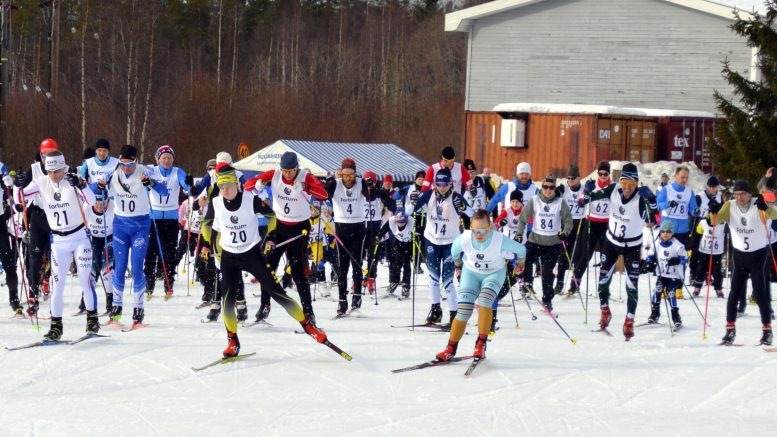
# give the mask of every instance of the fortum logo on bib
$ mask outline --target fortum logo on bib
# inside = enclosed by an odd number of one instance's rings
[[[746,217],[741,217],[741,220],[742,226],[747,227],[748,225]]]
[[[53,198],[54,196],[54,200],[58,202],[59,201],[60,201],[62,197],[60,192],[55,192]]]
[[[624,206],[620,206],[619,208],[619,212],[621,215],[625,214],[626,211]]]
[[[550,208],[549,205],[546,204],[543,208],[544,212],[550,212]]]
[[[291,189],[288,187],[284,187],[284,192],[286,195],[290,195],[291,193]]]
[[[239,218],[235,215],[231,215],[233,216],[230,216],[230,222],[233,224],[237,224],[239,222]]]

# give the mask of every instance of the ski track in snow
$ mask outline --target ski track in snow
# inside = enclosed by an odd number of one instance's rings
[[[390,370],[430,360],[445,345],[448,334],[423,329],[392,329],[389,325],[410,324],[411,300],[381,299],[376,307],[372,296],[364,296],[363,317],[331,321],[337,302],[321,299],[314,303],[320,324],[332,341],[355,358],[349,363],[309,337],[291,332],[300,327],[276,304],[269,318],[274,327],[239,328],[243,353],[257,352],[248,359],[195,372],[189,368],[217,359],[226,343],[223,323],[200,324],[208,309],[193,310],[202,291],[200,285],[192,287],[192,296],[146,301],[148,329],[123,334],[117,329],[102,329],[110,338],[90,340],[73,346],[59,345],[12,352],[0,350],[0,366],[7,378],[0,390],[0,435],[28,436],[97,435],[324,435],[371,436],[616,435],[770,435],[777,425],[777,401],[773,393],[777,378],[777,357],[753,346],[760,335],[760,321],[753,314],[737,322],[739,348],[717,347],[724,324],[725,300],[710,298],[709,340],[701,340],[702,322],[691,301],[679,301],[685,325],[673,338],[666,329],[638,329],[632,342],[625,342],[620,331],[626,304],[613,302],[612,338],[592,331],[598,322],[598,297],[589,298],[588,325],[579,299],[553,299],[560,322],[579,344],[573,346],[548,316],[537,311],[538,320],[532,321],[524,303],[515,302],[521,329],[515,329],[512,308],[499,308],[500,329],[487,346],[488,359],[468,378],[463,377],[467,362],[393,375]],[[31,332],[29,320],[1,319],[0,342],[11,347],[40,339],[50,323],[42,320],[40,332]],[[83,330],[85,318],[71,316],[78,302],[77,287],[67,287],[65,301],[65,339],[75,339]],[[415,323],[421,323],[429,309],[425,275],[419,275]],[[641,277],[637,322],[643,321],[649,312],[648,293],[655,278]],[[475,313],[459,346],[459,356],[471,353],[476,337]],[[258,305],[258,286],[246,283],[250,315]],[[380,264],[378,286],[386,286],[387,268]],[[621,277],[616,275],[611,290],[618,290]],[[595,274],[588,285],[596,288]]]

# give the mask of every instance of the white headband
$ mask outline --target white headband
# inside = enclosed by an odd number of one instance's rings
[[[65,158],[62,154],[57,156],[47,156],[45,160],[45,168],[47,172],[54,172],[67,167],[65,162]]]

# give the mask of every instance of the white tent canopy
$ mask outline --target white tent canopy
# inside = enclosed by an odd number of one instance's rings
[[[395,182],[410,182],[414,180],[417,171],[427,169],[428,165],[413,155],[394,144],[378,143],[341,143],[319,142],[282,139],[237,162],[233,166],[250,176],[257,173],[279,168],[280,158],[287,150],[297,153],[300,168],[308,168],[316,177],[324,177],[329,173],[333,174],[340,166],[342,159],[346,157],[354,158],[358,173],[373,171],[381,178],[387,175],[391,175]]]

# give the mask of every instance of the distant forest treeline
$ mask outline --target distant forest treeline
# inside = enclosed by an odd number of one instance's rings
[[[148,162],[159,145],[170,144],[176,149],[178,164],[196,171],[220,149],[235,154],[239,142],[247,142],[254,151],[280,138],[357,142],[395,142],[428,162],[436,159],[443,145],[461,145],[462,133],[466,45],[465,34],[443,32],[445,11],[433,0],[413,4],[397,1],[181,0],[20,0],[3,3],[11,25],[4,38],[11,52],[3,106],[4,140],[1,158],[11,167],[28,164],[43,137],[55,137],[71,163],[80,162],[82,150],[102,137],[109,139],[116,155],[122,143],[135,144]]]

